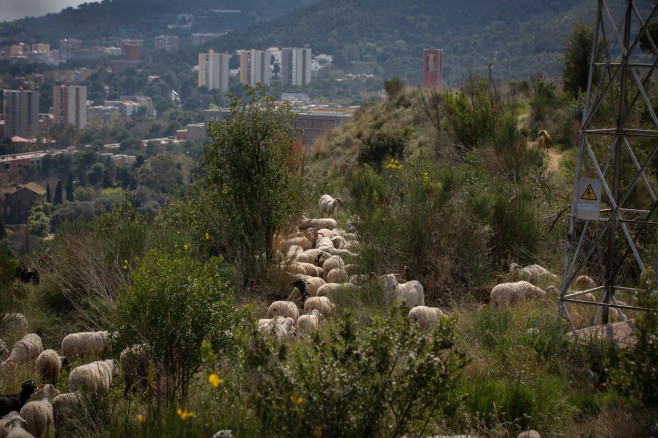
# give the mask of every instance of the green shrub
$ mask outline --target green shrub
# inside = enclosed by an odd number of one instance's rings
[[[406,310],[396,307],[387,319],[374,317],[368,327],[362,329],[354,323],[349,313],[342,316],[326,329],[315,335],[308,346],[292,349],[254,330],[245,357],[245,376],[250,399],[263,436],[304,436],[341,437],[422,435],[427,428],[428,421],[450,406],[452,401],[448,395],[460,377],[460,370],[465,364],[464,356],[454,349],[453,320],[444,319],[432,333],[423,333],[405,317]]]
[[[114,327],[120,334],[116,344],[121,347],[142,343],[146,343],[152,348],[157,380],[164,378],[167,400],[173,401],[176,395],[186,400],[190,381],[201,365],[201,346],[205,339],[209,341],[214,351],[223,354],[229,354],[235,347],[233,332],[239,319],[232,303],[231,291],[223,273],[225,269],[220,258],[213,258],[205,262],[196,261],[186,253],[191,250],[186,246],[173,251],[164,248],[151,250],[145,254],[138,268],[132,272],[132,283],[116,302],[116,312],[113,319]]]
[[[377,130],[363,139],[358,153],[357,160],[360,164],[367,164],[381,171],[382,163],[392,157],[401,160],[404,156],[408,141],[402,133],[396,132],[388,132],[381,130]]]

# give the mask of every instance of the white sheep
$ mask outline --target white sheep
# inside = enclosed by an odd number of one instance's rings
[[[118,364],[116,360],[112,359],[97,361],[74,368],[69,375],[68,384],[69,390],[73,392],[78,390],[92,392],[101,395],[105,394],[109,389],[112,382],[112,378],[118,376]]]
[[[292,318],[295,323],[299,315],[299,310],[297,306],[294,302],[290,301],[275,301],[269,306],[267,314],[268,318],[280,317],[283,318]]]
[[[99,331],[95,332],[80,332],[70,334],[64,337],[61,343],[61,354],[72,360],[80,358],[95,358],[108,357],[110,350],[110,334],[106,331]]]
[[[329,247],[323,247],[322,250],[330,255],[334,255],[339,256],[342,258],[347,259],[358,257],[358,253],[353,252],[349,249],[343,249],[335,248],[333,246]]]
[[[446,316],[440,308],[436,307],[420,306],[416,306],[410,310],[408,315],[409,319],[416,323],[420,329],[425,330],[430,329],[438,324],[439,319]]]
[[[595,282],[590,276],[586,275],[580,275],[574,280],[573,285],[574,289],[577,290],[581,290],[592,289],[596,287],[596,283]]]
[[[18,427],[24,429],[27,427],[27,422],[21,417],[17,411],[12,411],[0,419],[0,438],[6,438],[7,434],[10,432],[10,428],[14,427]]]
[[[0,370],[8,371],[32,361],[36,359],[43,350],[41,338],[36,333],[28,333],[21,339],[14,344],[10,355],[0,366]]]
[[[348,283],[327,283],[320,287],[317,292],[317,296],[325,296],[331,298],[332,294],[336,291],[341,288],[355,288],[354,284]]]
[[[27,423],[27,430],[37,438],[44,436],[42,435],[50,436],[50,430],[54,423],[52,402],[53,398],[59,392],[50,384],[46,384],[41,388],[42,399],[38,401],[32,401],[25,404],[20,411],[20,415]]]
[[[316,243],[315,249],[316,248],[318,249],[325,250],[330,248],[334,249],[334,245],[332,240],[328,237],[319,237]]]
[[[336,219],[330,218],[313,218],[309,219],[302,216],[300,219],[299,229],[315,228],[319,230],[325,228],[331,230],[335,229],[337,225]]]
[[[328,297],[324,296],[318,296],[314,297],[307,298],[304,304],[304,314],[312,314],[313,310],[317,310],[323,317],[328,317],[331,313],[333,305]]]
[[[61,432],[67,420],[75,418],[76,414],[83,406],[83,395],[78,391],[74,392],[62,393],[54,397],[52,401],[54,422],[56,434],[61,436]]]
[[[5,438],[33,438],[35,437],[22,427],[20,422],[19,422],[18,418],[14,418],[6,427],[11,427],[11,428]]]
[[[146,386],[148,373],[152,366],[151,355],[151,351],[148,345],[144,344],[137,344],[125,348],[120,354],[120,367],[125,383],[124,396],[127,396],[128,392],[131,388],[133,379],[137,379],[144,387]]]
[[[315,261],[317,257],[322,251],[319,249],[311,249],[297,255],[295,260],[300,263],[311,263],[321,267],[321,263]]]
[[[546,292],[531,283],[521,280],[523,281],[503,283],[497,285],[491,290],[490,299],[491,307],[493,308],[501,306],[509,306],[521,301],[525,301],[530,298],[541,298],[546,297]]]
[[[338,249],[342,249],[343,248],[347,245],[347,241],[344,237],[340,236],[336,236],[331,238],[331,240],[334,246],[334,248]]]
[[[331,216],[336,212],[337,207],[343,204],[342,200],[339,198],[334,198],[327,194],[321,196],[319,203],[319,209],[322,214],[326,217]]]
[[[557,276],[549,271],[545,268],[540,265],[535,264],[526,266],[522,268],[516,263],[512,263],[510,266],[510,273],[518,273],[519,278],[523,279],[535,285],[537,285],[540,279],[547,277],[552,280],[557,279]]]
[[[289,317],[287,318],[275,317],[270,319],[259,319],[257,323],[257,329],[261,331],[270,331],[274,330],[278,340],[281,341],[289,336],[293,333],[294,329],[294,320]]]
[[[306,269],[298,263],[292,262],[294,263],[285,264],[280,267],[286,272],[291,275],[306,275]]]
[[[297,328],[300,333],[309,333],[315,330],[319,327],[319,322],[322,316],[320,312],[316,309],[313,309],[311,313],[309,314],[300,315],[297,321]]]
[[[344,269],[345,265],[344,261],[341,257],[337,255],[333,256],[325,252],[321,252],[316,258],[316,263],[322,263],[323,274],[323,278],[328,278],[327,276],[331,270],[337,268]]]
[[[394,301],[396,300],[406,304],[410,307],[420,306],[424,306],[424,293],[423,286],[418,281],[414,280],[403,283],[399,283],[394,274],[387,274],[380,277],[379,278],[385,293],[389,300]]]
[[[347,281],[349,276],[344,268],[335,268],[328,272],[327,277],[327,283],[343,283]]]
[[[335,236],[333,236],[333,231],[327,228],[322,228],[317,231],[318,238],[323,237],[325,237],[331,239]],[[316,247],[318,246],[316,242]]]
[[[297,279],[303,280],[305,284],[306,289],[310,296],[317,296],[319,288],[326,284],[325,280],[319,276],[297,276]],[[296,299],[298,294],[302,294],[297,286],[290,295],[289,299]]]
[[[287,260],[295,260],[298,256],[304,252],[303,248],[297,245],[293,245],[288,248],[285,258]]]
[[[315,265],[312,263],[301,262],[297,262],[298,265],[302,267],[305,271],[305,275],[313,277],[322,277],[323,273],[323,270],[319,267]]]
[[[69,360],[64,356],[60,356],[54,349],[46,349],[38,357],[35,363],[35,368],[42,384],[49,383],[55,385],[59,378],[62,366],[66,364]]]

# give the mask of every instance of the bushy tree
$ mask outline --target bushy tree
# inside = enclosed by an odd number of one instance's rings
[[[561,59],[564,65],[562,79],[564,90],[576,98],[580,92],[586,91],[588,82],[589,70],[594,34],[592,25],[587,23],[581,19],[575,24],[570,33],[565,40],[564,53]]]
[[[484,79],[472,78],[457,94],[449,93],[445,95],[446,122],[449,130],[459,145],[469,147],[460,151],[464,152],[479,145],[484,141],[491,139],[499,117],[495,102],[490,98],[488,84]]]
[[[225,354],[231,351],[235,341],[233,336],[239,317],[233,305],[231,293],[221,258],[213,258],[205,262],[194,260],[188,253],[192,251],[186,243],[173,252],[169,249],[154,249],[146,253],[139,267],[131,273],[132,283],[116,302],[116,312],[113,318],[115,327],[119,334],[118,344],[123,347],[137,343],[146,343],[151,349],[156,371],[156,379],[164,378],[167,400],[185,399],[192,378],[202,364],[201,347],[204,341],[208,341],[216,353]]]
[[[403,90],[404,86],[404,83],[399,77],[395,76],[384,80],[384,89],[386,93],[388,100],[391,101],[395,99]]]
[[[254,279],[273,258],[273,237],[287,225],[291,216],[299,213],[299,201],[302,188],[301,180],[296,172],[298,162],[291,152],[296,133],[293,126],[294,118],[289,105],[276,106],[273,98],[266,96],[261,88],[246,87],[247,101],[243,102],[234,97],[230,107],[230,115],[222,120],[210,123],[208,133],[213,142],[206,146],[201,161],[201,168],[205,174],[199,187],[202,191],[204,216],[212,219],[205,231],[212,231],[218,242],[220,251],[239,268],[247,283]]]

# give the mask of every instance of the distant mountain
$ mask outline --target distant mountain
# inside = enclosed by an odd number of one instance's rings
[[[138,38],[162,33],[187,34],[194,32],[214,32],[218,33],[247,28],[256,24],[276,18],[298,8],[312,4],[318,0],[104,0],[100,3],[83,3],[77,8],[68,8],[59,13],[36,18],[28,18],[0,24],[0,38],[11,41],[37,41],[54,43],[63,38],[75,38],[90,42],[103,39]]]
[[[559,76],[561,68],[558,58],[562,51],[565,38],[577,20],[594,21],[597,4],[592,0],[406,0],[323,0],[318,3],[294,11],[273,21],[257,25],[245,32],[236,32],[218,41],[215,45],[221,50],[244,48],[262,49],[273,46],[310,46],[314,53],[334,54],[336,63],[347,71],[369,71],[386,77],[399,76],[412,85],[421,81],[423,48],[439,48],[444,50],[444,78],[449,83],[457,85],[470,69],[481,75],[486,75],[489,62],[493,62],[492,66],[495,77],[506,80],[530,77],[532,73],[543,71],[551,77]],[[607,0],[614,12],[624,5],[624,0]],[[651,8],[653,2],[645,2],[644,8]]]

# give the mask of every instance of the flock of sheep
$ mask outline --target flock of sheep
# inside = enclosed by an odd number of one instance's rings
[[[109,358],[112,333],[101,331],[68,334],[61,340],[61,355],[52,349],[43,350],[41,339],[36,333],[27,333],[9,349],[0,339],[0,359],[7,357],[0,365],[2,375],[33,363],[40,383],[41,401],[27,401],[37,388],[35,382],[28,380],[23,382],[20,393],[0,396],[0,437],[48,436],[52,425],[57,431],[65,418],[80,401],[83,393],[105,394],[119,371],[119,364],[126,384],[124,395],[129,391],[135,378],[145,382],[148,368],[148,345],[134,345],[120,353],[120,362]],[[288,299],[271,303],[267,312],[267,318],[259,319],[257,325],[258,330],[273,331],[280,341],[295,333],[308,333],[318,328],[322,320],[329,318],[333,307],[331,296],[341,287],[357,292],[367,278],[362,275],[358,266],[352,263],[358,256],[360,245],[355,233],[338,228],[336,220],[330,217],[342,203],[328,195],[322,195],[318,207],[324,217],[311,219],[302,218],[297,232],[278,242],[278,248],[281,254],[281,267],[293,277],[293,289]],[[398,300],[411,308],[407,316],[422,329],[432,329],[446,313],[440,308],[426,306],[423,287],[417,280],[406,281],[407,267],[402,274],[386,274],[378,277],[385,297],[391,302]],[[547,293],[536,285],[542,278],[555,279],[555,276],[539,265],[533,265],[522,268],[513,264],[510,272],[523,280],[514,282],[502,282],[491,288],[489,296],[492,307],[509,306],[523,301],[545,297]],[[54,387],[58,381],[62,368],[70,366],[71,361],[96,359],[96,361],[75,367],[69,372],[67,393],[60,394]],[[28,322],[22,314],[5,314],[16,332],[28,332]],[[580,277],[580,283],[588,280]]]

